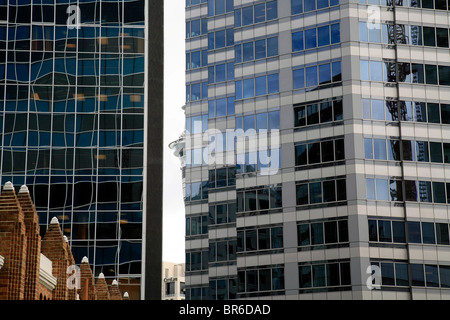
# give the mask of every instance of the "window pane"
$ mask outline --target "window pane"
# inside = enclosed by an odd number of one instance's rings
[[[321,287],[325,286],[325,265],[321,264],[322,265],[313,265],[313,287]]]
[[[390,242],[392,241],[391,234],[391,225],[390,221],[384,220],[379,220],[378,223],[378,229],[379,237],[379,241],[384,242]]]
[[[278,55],[278,37],[267,38],[267,56],[269,57]]]
[[[393,237],[393,241],[397,243],[404,243],[406,242],[405,231],[405,223],[400,221],[393,221],[392,224]]]
[[[446,223],[436,223],[436,228],[437,244],[442,244],[446,245],[450,244],[449,235],[448,224]]]
[[[317,29],[318,41],[318,46],[325,46],[330,44],[330,30],[329,26],[322,26],[324,27],[320,27]]]
[[[423,29],[423,33],[424,45],[427,46],[432,46],[434,47],[436,45],[435,40],[435,28],[433,27],[425,27],[424,25]]]
[[[382,284],[383,285],[395,285],[394,276],[394,264],[392,263],[381,263]]]
[[[317,66],[312,66],[314,67],[310,67],[306,68],[306,87],[315,86],[319,85],[318,84]]]
[[[437,44],[438,47],[443,47],[448,48],[449,46],[449,36],[448,29],[442,28],[436,28],[436,32]],[[445,4],[445,0],[443,1]]]
[[[446,288],[450,288],[450,266],[439,266],[440,275],[440,279],[441,287]]]
[[[312,279],[311,270],[311,266],[300,266],[299,269],[299,284],[300,288],[310,288],[312,285]]]
[[[422,229],[423,239],[423,243],[428,244],[435,244],[435,236],[434,223],[422,222]]]
[[[248,7],[242,8],[242,14],[243,26],[244,26],[248,25],[253,24],[253,6]]]
[[[336,221],[331,221],[333,222],[326,222],[324,223],[325,231],[325,243],[336,243],[338,242],[337,223]]]
[[[421,239],[420,222],[415,222],[409,221],[408,224],[408,236],[409,242],[414,243],[421,243]]]
[[[401,263],[396,263],[395,266],[396,286],[409,286],[408,266],[407,264]]]
[[[368,200],[375,200],[375,190],[374,179],[372,179],[368,178],[367,180],[366,178],[366,195]]]
[[[279,92],[279,75],[277,74],[272,74],[267,76],[268,86],[268,92],[269,94]]]
[[[305,86],[304,71],[303,67],[302,69],[298,69],[293,71],[293,83],[294,89],[304,88]]]
[[[243,97],[246,98],[250,98],[254,96],[254,79],[247,79],[243,81]]]
[[[438,84],[437,75],[437,66],[433,65],[425,65],[425,75],[426,83],[429,84]]]
[[[307,163],[307,158],[306,145],[300,145],[295,147],[296,155],[296,166],[301,165],[306,165]]]
[[[434,142],[430,142],[430,156],[431,162],[442,163],[442,144],[440,143]]]
[[[292,34],[292,48],[293,52],[299,51],[304,49],[303,38],[303,31],[299,31],[301,32],[296,32]]]
[[[277,1],[271,1],[266,3],[267,12],[266,15],[267,20],[270,20],[275,19],[278,17],[277,6]]]
[[[426,282],[426,286],[429,287],[439,287],[439,280],[438,269],[436,265],[427,265],[425,266]]]
[[[419,197],[419,201],[422,202],[432,202],[431,183],[432,182],[426,181],[419,181],[418,183]]]
[[[262,76],[260,77],[256,77],[255,80],[255,85],[256,95],[263,95],[267,94],[267,78],[266,76]]]
[[[433,202],[436,203],[446,203],[445,184],[446,183],[440,182],[434,182],[432,183],[433,191]]]
[[[321,223],[314,223],[312,224],[311,225],[311,241],[312,245],[322,244],[324,243],[323,234],[323,224]]]
[[[440,116],[439,112],[440,112],[439,104],[435,103],[427,103],[427,110],[428,118],[428,122],[433,123],[440,123]]]
[[[323,65],[319,65],[319,84],[323,84],[330,83],[331,81],[331,64],[325,64]]]
[[[424,275],[423,265],[419,264],[411,264],[410,267],[411,272],[412,284],[414,286],[425,286],[425,282]]]
[[[304,34],[305,38],[305,49],[317,48],[317,41],[316,30],[315,28],[313,29],[305,30]],[[307,1],[310,2],[315,2],[313,1]]]
[[[326,202],[331,202],[336,201],[336,197],[335,182],[334,180],[330,181],[324,181],[323,184],[323,201]]]
[[[376,139],[373,140],[374,148],[374,159],[381,160],[385,160],[387,159],[386,148],[386,140]]]
[[[309,224],[302,224],[298,225],[298,245],[301,246],[306,246],[310,245],[310,233]]]
[[[327,277],[327,286],[338,286],[340,283],[339,277],[340,279],[339,272],[339,264],[337,263],[331,263],[333,264],[328,264],[326,265]]]
[[[296,193],[297,201],[297,205],[303,205],[308,204],[308,184],[301,184],[296,186]]]
[[[265,21],[266,14],[265,9],[266,11],[265,4],[266,3],[262,3],[254,6],[254,22],[256,23]]]
[[[266,56],[266,40],[264,39],[256,41],[255,42],[255,59],[259,59],[267,57]]]

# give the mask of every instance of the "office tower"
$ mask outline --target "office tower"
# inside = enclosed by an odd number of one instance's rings
[[[447,1],[335,0],[288,0],[266,1],[230,0],[186,0],[186,133],[175,145],[183,161],[186,216],[186,299],[233,299],[237,298],[310,299],[399,299],[448,298],[450,266],[448,201],[449,197],[448,169],[450,146],[448,138],[450,76],[448,6]]]
[[[43,235],[53,217],[57,217],[73,251],[76,263],[80,264],[83,257],[88,257],[95,276],[103,272],[108,283],[116,279],[121,287],[130,293],[130,299],[140,299],[160,296],[161,261],[159,244],[161,207],[160,184],[157,171],[161,171],[161,144],[157,139],[161,137],[162,93],[162,5],[160,1],[131,0],[127,1],[70,1],[66,0],[12,1],[0,1],[0,86],[1,178],[2,184],[11,181],[17,189],[25,184],[29,189],[40,217],[40,224]],[[149,211],[146,194],[150,194],[153,202]],[[153,297],[149,282],[155,283]],[[148,183],[147,176],[152,176],[152,183]]]

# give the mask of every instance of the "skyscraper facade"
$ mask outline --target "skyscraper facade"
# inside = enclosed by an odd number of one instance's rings
[[[186,0],[186,131],[175,145],[182,162],[186,215],[186,299],[274,298],[279,299],[419,299],[449,298],[450,282],[449,227],[448,204],[450,200],[449,164],[450,76],[448,2],[444,0],[272,0],[262,1],[240,0]]]
[[[160,127],[155,116],[162,114],[161,89],[155,84],[163,78],[152,75],[161,64],[162,41],[155,41],[162,31],[162,19],[154,20],[154,14],[163,6],[156,1],[150,3],[144,0],[88,1],[61,0],[23,1],[0,1],[0,108],[1,178],[2,184],[10,180],[16,187],[26,184],[29,189],[40,217],[43,234],[53,217],[58,217],[64,234],[68,237],[77,264],[84,256],[88,257],[95,275],[103,273],[108,280],[118,279],[121,286],[128,288],[133,298],[144,298],[145,263],[153,258],[146,256],[146,224],[148,219],[145,195],[147,191],[148,118],[152,108],[155,125],[152,130],[157,133]],[[152,150],[155,160],[160,152],[157,143]],[[150,49],[153,54],[150,61]]]

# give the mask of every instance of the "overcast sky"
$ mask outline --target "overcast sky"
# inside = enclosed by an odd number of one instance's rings
[[[184,237],[185,215],[182,188],[180,161],[168,146],[172,142],[178,139],[185,127],[184,112],[181,108],[185,103],[185,0],[164,0],[165,12],[165,81],[164,102],[165,106],[164,137],[164,185],[163,194],[164,198],[163,207],[164,220],[163,237],[163,260],[168,262],[183,263],[185,259],[185,244]]]

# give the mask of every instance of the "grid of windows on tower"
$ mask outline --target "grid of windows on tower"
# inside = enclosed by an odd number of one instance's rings
[[[70,239],[75,260],[78,264],[86,255],[93,264],[95,275],[102,270],[106,276],[141,274],[142,230],[142,190],[143,186],[145,61],[145,4],[144,0],[116,1],[76,1],[81,25],[77,27],[68,25],[68,7],[74,1],[0,1],[0,122],[1,176],[2,184],[11,180],[15,186],[27,184],[39,215],[42,233],[54,216],[58,217],[64,234]]]

